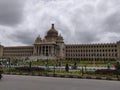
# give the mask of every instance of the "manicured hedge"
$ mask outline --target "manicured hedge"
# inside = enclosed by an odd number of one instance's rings
[[[26,66],[22,67],[17,67],[14,69],[21,71],[44,71],[46,69],[39,67],[31,67]]]
[[[97,74],[117,74],[118,72],[116,70],[106,69],[99,69],[94,72]]]

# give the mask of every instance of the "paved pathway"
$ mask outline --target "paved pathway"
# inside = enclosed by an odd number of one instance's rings
[[[118,81],[112,81],[100,80],[96,80],[82,79],[60,78],[47,77],[33,76],[26,76],[10,75],[4,75],[4,77],[1,81],[0,79],[0,90],[120,90],[120,82]]]

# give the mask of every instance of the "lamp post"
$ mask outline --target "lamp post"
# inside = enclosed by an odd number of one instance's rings
[[[29,68],[31,72],[31,67],[32,63],[30,60],[29,64]]]
[[[93,66],[95,69],[95,53],[93,53]]]
[[[55,77],[55,66],[54,64],[54,69],[53,74]]]
[[[10,74],[10,58],[8,58],[8,62],[9,72]]]
[[[82,75],[82,77],[84,73],[83,69],[83,65],[82,68],[82,73],[81,71]]]
[[[47,75],[48,73],[49,68],[48,61],[48,55],[46,55],[47,58],[45,62],[46,72]]]

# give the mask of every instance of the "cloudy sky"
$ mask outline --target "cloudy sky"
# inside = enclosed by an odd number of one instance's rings
[[[65,43],[104,43],[115,42],[119,40],[120,40],[120,0],[0,0],[0,40],[1,44],[5,46],[26,45],[32,45],[35,39],[39,34],[43,39],[46,34],[46,33],[50,28],[52,23],[56,24],[55,25],[56,30],[57,29],[59,33],[61,33],[64,38]]]

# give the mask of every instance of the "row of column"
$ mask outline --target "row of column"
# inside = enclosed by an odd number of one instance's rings
[[[56,49],[54,45],[37,45],[36,47],[35,45],[35,49],[36,51],[38,56],[55,56],[56,54]]]

